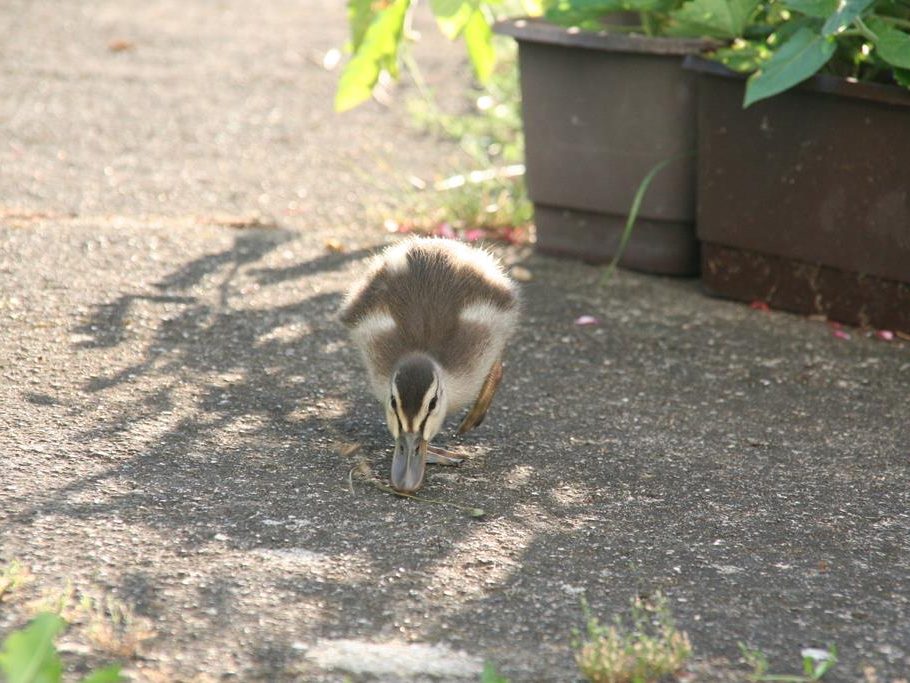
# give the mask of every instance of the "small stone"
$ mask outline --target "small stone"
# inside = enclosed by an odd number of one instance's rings
[[[533,279],[533,275],[531,271],[521,266],[513,266],[510,270],[510,274],[512,278],[520,282],[528,282]]]

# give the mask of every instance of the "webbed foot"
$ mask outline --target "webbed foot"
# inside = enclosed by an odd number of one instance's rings
[[[483,421],[490,406],[500,383],[502,379],[503,371],[503,367],[501,361],[496,361],[493,365],[479,393],[474,405],[470,411],[465,417],[458,429],[458,434],[463,434],[468,431],[479,426]]]

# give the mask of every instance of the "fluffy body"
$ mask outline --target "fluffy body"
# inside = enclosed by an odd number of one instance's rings
[[[456,241],[438,238],[410,238],[389,247],[371,261],[363,278],[350,289],[342,308],[340,317],[363,356],[373,392],[381,403],[388,403],[392,376],[403,359],[414,354],[426,354],[436,363],[445,393],[445,411],[449,415],[475,400],[493,364],[500,359],[505,345],[515,330],[519,311],[518,287],[505,274],[496,259],[487,252]]]

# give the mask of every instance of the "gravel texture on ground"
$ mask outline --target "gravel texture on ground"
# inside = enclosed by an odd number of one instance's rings
[[[0,121],[0,564],[18,558],[34,577],[0,602],[0,635],[24,623],[47,593],[66,589],[126,606],[134,616],[104,638],[76,608],[62,646],[70,672],[121,658],[134,681],[283,680],[476,680],[485,660],[515,681],[576,681],[570,639],[582,622],[580,597],[607,622],[637,596],[662,592],[695,650],[689,680],[744,680],[738,641],[766,652],[774,672],[800,670],[800,648],[835,643],[842,659],[826,681],[896,681],[910,672],[910,400],[910,344],[880,341],[855,329],[839,340],[825,324],[709,299],[692,282],[621,273],[604,288],[597,269],[499,246],[501,257],[529,269],[523,325],[508,354],[504,384],[482,429],[445,442],[468,458],[459,468],[430,468],[422,495],[486,511],[479,520],[455,508],[394,498],[361,480],[358,462],[387,477],[392,445],[355,353],[334,317],[344,291],[371,251],[391,239],[369,210],[411,173],[428,177],[458,156],[454,146],[415,131],[404,111],[401,88],[391,110],[373,103],[340,118],[330,110],[337,73],[323,69],[322,55],[345,41],[344,8],[332,2],[147,2],[12,0],[1,7]],[[420,57],[430,83],[455,98],[468,82],[460,52],[441,46],[425,19]],[[596,315],[600,325],[573,325],[580,315]],[[326,250],[333,239],[347,251]]]

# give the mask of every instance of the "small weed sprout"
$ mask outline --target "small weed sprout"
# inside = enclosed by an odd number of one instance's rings
[[[485,664],[480,676],[480,683],[510,683],[509,679],[501,675],[498,671],[496,666],[493,662],[487,661]]]
[[[119,600],[106,595],[103,599],[82,598],[83,609],[87,616],[86,633],[90,641],[100,649],[121,658],[132,658],[138,655],[140,647],[143,641],[154,637],[154,632],[140,619],[136,617],[131,607]]]
[[[443,112],[412,59],[406,58],[405,64],[420,93],[409,105],[411,116],[418,127],[431,134],[457,141],[465,159],[475,171],[452,170],[450,177],[393,199],[392,206],[384,208],[405,231],[451,237],[474,230],[486,237],[503,238],[510,242],[525,243],[529,238],[533,209],[524,181],[524,157],[517,60],[514,45],[498,44],[499,57],[497,67],[485,88],[472,92],[476,104],[470,113],[452,114]]]
[[[72,583],[68,581],[63,588],[59,588],[44,590],[40,597],[30,603],[29,608],[33,616],[42,613],[51,613],[63,618],[66,622],[71,622],[79,618],[78,606],[75,589]]]
[[[806,648],[801,651],[803,670],[801,675],[768,674],[769,663],[765,654],[760,650],[750,648],[740,641],[739,647],[746,664],[754,670],[749,676],[749,680],[758,683],[815,683],[821,680],[837,663],[837,648],[832,644],[826,651],[814,648]]]
[[[591,613],[585,600],[581,601],[586,620],[586,633],[583,640],[578,633],[573,644],[576,650],[576,661],[583,676],[593,683],[650,683],[680,671],[693,652],[687,634],[676,628],[664,597],[658,593],[648,604],[638,597],[631,604],[631,625],[627,624],[617,617],[611,626],[604,626]]]
[[[33,614],[50,613],[59,616],[75,627],[76,632],[81,633],[95,648],[120,658],[133,658],[138,655],[142,642],[155,636],[145,619],[137,617],[128,605],[110,596],[95,597],[81,591],[77,592],[72,583],[68,582],[63,589],[48,591],[31,605]]]
[[[63,666],[54,641],[67,627],[67,622],[57,614],[49,612],[41,612],[26,626],[11,633],[0,644],[0,678],[13,683],[62,683]],[[120,666],[114,665],[95,671],[81,681],[84,683],[119,683],[124,680],[120,673]]]
[[[7,598],[10,594],[28,583],[32,578],[28,568],[24,566],[17,560],[12,560],[4,566],[0,572],[0,602]]]

